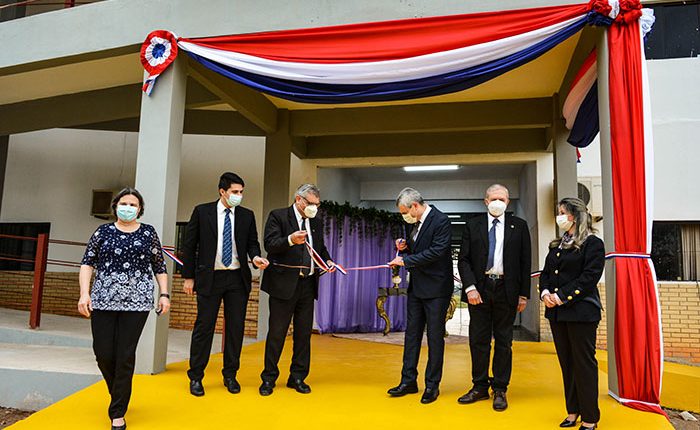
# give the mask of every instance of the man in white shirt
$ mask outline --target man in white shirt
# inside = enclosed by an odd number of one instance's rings
[[[252,280],[248,259],[260,270],[268,266],[268,260],[261,258],[254,213],[240,205],[244,189],[244,180],[234,173],[226,172],[221,176],[219,184],[219,200],[199,205],[194,210],[185,231],[182,275],[184,279],[183,291],[189,295],[197,293],[197,317],[193,329],[190,350],[190,368],[188,372],[191,394],[197,396],[205,395],[202,380],[209,359],[218,312],[222,301],[224,305],[225,327],[224,363],[222,371],[224,384],[231,393],[239,393],[241,388],[235,377],[239,367],[244,332],[246,308]]]
[[[487,188],[484,202],[488,209],[488,213],[467,220],[458,263],[458,267],[464,289],[462,300],[468,302],[470,315],[469,338],[472,361],[472,389],[457,400],[462,405],[490,398],[489,387],[494,391],[493,409],[500,412],[507,408],[506,391],[511,378],[513,326],[516,313],[525,310],[530,293],[531,245],[527,223],[523,219],[504,213],[510,200],[507,188],[497,183]],[[488,376],[492,336],[495,340],[492,369],[493,377]]]

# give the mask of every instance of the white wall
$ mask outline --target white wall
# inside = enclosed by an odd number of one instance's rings
[[[521,197],[516,203],[517,210],[516,215],[526,220],[528,225],[531,239],[532,265],[532,270],[538,270],[539,255],[545,252],[539,249],[538,238],[538,214],[537,175],[537,167],[535,163],[529,163],[524,165],[519,178],[519,188],[518,192]],[[539,318],[539,310],[540,302],[537,298],[537,292],[533,282],[531,293],[531,299],[525,310],[517,316],[521,325],[529,331],[538,334],[540,325]]]
[[[400,191],[406,186],[410,186],[420,191],[424,198],[432,200],[483,200],[485,188],[497,182],[501,183],[507,187],[513,199],[518,199],[518,181],[504,179],[496,180],[464,180],[430,181],[411,181],[407,180],[400,181],[367,181],[361,183],[361,197],[362,201],[371,200],[394,200]],[[493,169],[498,170],[497,165]]]
[[[90,216],[92,189],[117,189],[134,184],[137,134],[131,133],[56,129],[10,136],[2,210],[0,222],[51,222],[51,238],[85,242],[99,225],[106,222]],[[226,137],[185,135],[183,139],[182,164],[177,221],[187,221],[194,205],[217,199],[218,179],[221,173],[228,170],[238,173],[246,182],[243,205],[255,211],[258,228],[262,227],[262,195],[264,148],[264,139],[259,137]],[[50,245],[49,258],[80,262],[84,249],[78,247]],[[145,208],[147,212],[149,196],[145,195]],[[62,270],[51,266],[50,270]]]
[[[661,221],[700,221],[700,201],[695,180],[698,162],[700,162],[700,86],[695,83],[700,81],[700,58],[653,60],[647,61],[649,74],[654,146],[654,219]],[[600,163],[600,146],[598,138],[587,148],[581,149],[582,162],[578,164],[578,177],[601,176]]]
[[[346,201],[355,206],[359,205],[360,201],[360,181],[346,169],[328,168],[319,168],[317,176],[318,185],[321,191],[321,196],[322,200],[330,200],[342,204]]]

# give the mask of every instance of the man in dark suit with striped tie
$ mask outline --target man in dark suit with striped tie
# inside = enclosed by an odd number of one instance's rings
[[[490,398],[489,387],[494,391],[493,409],[500,412],[507,408],[506,391],[511,377],[513,326],[516,313],[525,310],[530,293],[531,243],[527,224],[523,219],[504,213],[510,200],[507,188],[496,183],[487,188],[484,202],[488,209],[488,213],[470,219],[466,225],[458,263],[458,267],[463,286],[462,300],[469,303],[470,322],[469,327],[469,340],[472,359],[472,389],[457,400],[461,404],[467,404]],[[493,360],[493,377],[489,377],[489,366],[492,336],[495,341]]]
[[[313,184],[303,184],[297,189],[294,204],[290,207],[275,209],[270,213],[265,226],[264,237],[264,246],[273,265],[265,272],[261,284],[261,290],[269,294],[269,326],[265,344],[264,369],[261,374],[262,383],[258,392],[264,397],[272,394],[280,373],[278,365],[290,324],[293,320],[293,352],[287,386],[303,394],[311,393],[311,387],[304,381],[310,370],[311,342],[314,308],[314,300],[318,298],[318,285],[320,273],[319,264],[325,262],[329,267],[334,265],[325,245],[323,235],[323,221],[316,216],[320,201],[320,190]],[[311,258],[306,244],[316,250],[321,261],[317,262]]]
[[[434,401],[438,398],[443,366],[445,325],[446,314],[454,288],[451,249],[451,226],[448,216],[441,212],[436,208],[425,203],[420,193],[413,188],[405,188],[398,196],[396,204],[405,221],[411,226],[407,241],[399,240],[396,244],[402,254],[389,263],[392,266],[405,266],[410,273],[407,303],[407,325],[405,335],[403,361],[400,384],[388,390],[388,394],[394,398],[418,392],[417,379],[418,374],[417,367],[423,334],[427,326],[428,352],[428,361],[425,373],[425,390],[421,398],[421,403],[426,404]]]
[[[209,359],[216,322],[221,302],[224,302],[225,332],[223,379],[228,391],[234,394],[240,392],[240,386],[236,379],[236,374],[239,369],[248,297],[251,290],[252,275],[248,262],[249,257],[257,268],[264,269],[269,263],[261,254],[254,213],[240,205],[245,184],[242,178],[234,173],[228,172],[220,176],[218,201],[197,205],[186,228],[183,246],[183,273],[185,294],[197,293],[197,317],[193,329],[190,350],[190,368],[188,372],[191,394],[197,396],[205,395],[202,380]]]

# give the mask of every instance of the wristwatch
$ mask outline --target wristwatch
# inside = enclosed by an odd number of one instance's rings
[[[165,297],[169,299],[170,299],[170,294],[166,293],[161,293],[159,297]]]

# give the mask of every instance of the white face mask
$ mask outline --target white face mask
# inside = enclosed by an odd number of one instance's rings
[[[499,217],[504,213],[507,206],[508,205],[504,202],[500,200],[492,200],[488,205],[488,210],[491,215],[495,217]]]
[[[564,214],[556,216],[556,222],[559,227],[560,228],[565,231],[567,231],[572,227],[574,223],[572,221],[568,219],[568,215]]]
[[[408,213],[404,213],[406,214],[401,214],[405,222],[410,224],[414,224],[417,222],[417,218],[416,218],[412,216]]]
[[[308,204],[304,209],[304,213],[306,217],[310,218],[314,218],[316,215],[318,211],[318,206],[316,205]]]
[[[235,207],[239,205],[241,203],[243,196],[239,194],[230,194],[227,199],[227,201],[230,207]]]

